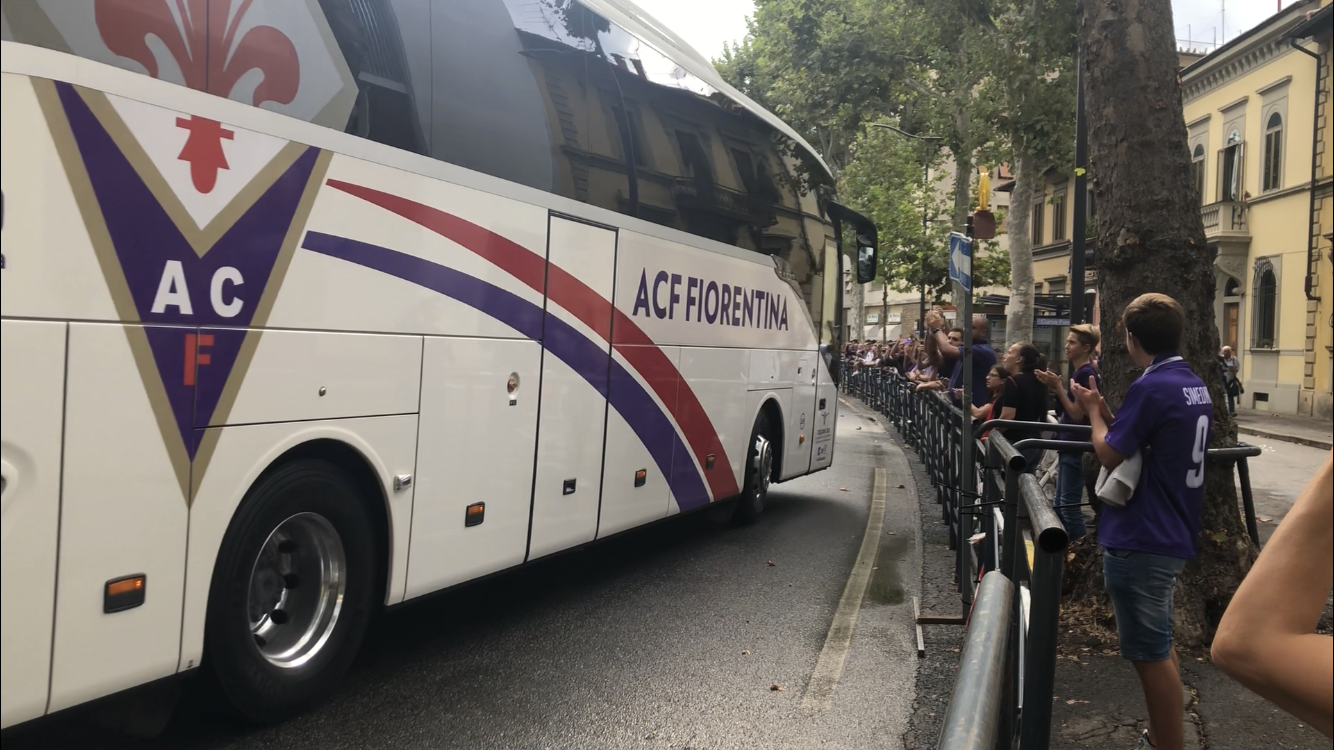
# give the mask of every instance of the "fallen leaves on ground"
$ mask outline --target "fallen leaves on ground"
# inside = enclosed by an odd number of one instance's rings
[[[775,683],[771,686],[770,691],[781,692],[785,691],[785,688],[781,684]]]

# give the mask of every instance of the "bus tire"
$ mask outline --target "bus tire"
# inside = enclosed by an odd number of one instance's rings
[[[748,524],[753,522],[763,513],[773,472],[774,452],[776,448],[767,415],[762,412],[757,418],[749,444],[745,466],[742,494],[737,498],[731,521],[738,524]]]
[[[374,605],[378,564],[373,522],[351,476],[337,466],[322,459],[304,458],[285,463],[261,478],[247,494],[233,518],[222,543],[212,579],[206,623],[206,658],[222,692],[241,719],[258,724],[272,723],[306,709],[328,696],[351,664],[361,644]]]

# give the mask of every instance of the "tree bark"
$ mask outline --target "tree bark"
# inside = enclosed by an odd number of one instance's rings
[[[1032,158],[1021,154],[1015,159],[1016,179],[1011,198],[1011,204],[1006,223],[1009,242],[1011,284],[1006,323],[1006,348],[1018,342],[1028,342],[1032,340],[1034,309],[1033,259],[1030,226],[1031,208],[1035,193],[1037,170]]]
[[[849,275],[850,289],[847,299],[849,308],[846,324],[848,329],[844,336],[844,341],[856,340],[861,341],[864,337],[864,314],[865,310],[864,293],[864,286],[856,282],[855,272]],[[856,269],[856,257],[852,256],[850,264],[851,268]]]
[[[1191,180],[1170,0],[1078,0],[1078,19],[1088,123],[1090,172],[1099,210],[1097,244],[1103,338],[1101,368],[1107,401],[1116,409],[1135,376],[1119,323],[1124,307],[1142,292],[1160,292],[1177,299],[1185,309],[1187,323],[1179,352],[1208,387],[1215,408],[1210,447],[1235,445],[1235,425],[1228,414],[1222,375],[1216,359],[1220,344],[1214,317],[1214,251],[1207,246],[1197,199]],[[1256,554],[1241,522],[1231,467],[1210,462],[1206,474],[1199,554],[1181,576],[1175,598],[1174,630],[1177,642],[1190,647],[1209,642],[1226,606]]]

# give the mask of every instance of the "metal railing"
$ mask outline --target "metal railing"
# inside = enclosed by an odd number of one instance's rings
[[[991,750],[999,746],[997,740],[1005,735],[995,703],[996,696],[1003,692],[1007,683],[1007,651],[1006,636],[1011,631],[1015,597],[1014,585],[1004,575],[994,571],[982,578],[977,604],[973,613],[974,626],[969,629],[967,640],[961,656],[958,680],[944,719],[938,747],[974,750]]]
[[[1062,580],[1069,537],[1043,487],[1029,471],[1023,450],[1033,448],[1063,452],[1093,452],[1092,442],[1031,438],[1012,444],[997,428],[1033,425],[1013,420],[968,421],[967,439],[976,441],[975,464],[962,472],[960,447],[965,436],[963,412],[938,391],[916,392],[916,384],[889,369],[863,369],[844,378],[843,390],[886,416],[897,429],[903,442],[915,449],[934,487],[956,556],[955,576],[969,633],[955,688],[938,747],[945,750],[964,748],[1012,748],[1044,750],[1049,746]],[[1260,448],[1240,443],[1237,447],[1208,450],[1210,463],[1236,466],[1247,528],[1254,542],[1259,545],[1247,459],[1260,455]],[[1090,437],[1090,426],[1061,425],[1062,434]],[[983,647],[995,649],[996,653],[977,653]]]

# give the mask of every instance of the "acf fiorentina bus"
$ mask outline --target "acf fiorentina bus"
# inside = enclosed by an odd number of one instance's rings
[[[210,671],[241,717],[271,722],[325,696],[351,662],[375,610],[662,519],[735,499],[735,520],[761,513],[769,485],[828,467],[833,457],[842,254],[855,253],[858,282],[874,267],[875,228],[833,201],[829,170],[799,135],[724,83],[706,59],[624,0],[6,0],[3,4],[3,293],[3,655],[3,727],[174,675]]]

